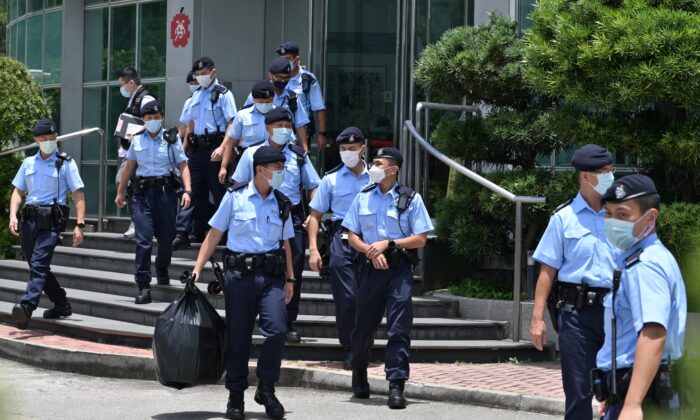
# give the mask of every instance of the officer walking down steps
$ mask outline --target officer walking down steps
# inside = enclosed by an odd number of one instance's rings
[[[190,203],[190,175],[181,141],[177,135],[177,129],[163,130],[162,125],[163,111],[159,101],[151,101],[141,109],[146,128],[144,133],[134,136],[126,156],[126,163],[115,201],[120,208],[124,208],[123,187],[135,171],[136,175],[133,200],[134,220],[136,227],[136,240],[135,279],[139,290],[135,300],[136,304],[151,304],[150,288],[151,276],[151,253],[154,234],[159,243],[155,265],[158,285],[169,285],[169,275],[168,270],[172,254],[172,243],[175,237],[175,224],[178,207],[177,193],[180,189],[181,181],[184,186],[182,197],[182,208],[186,210]],[[176,165],[182,176],[182,182],[178,177]]]
[[[223,263],[227,269],[224,283],[227,329],[227,363],[226,386],[230,393],[226,415],[230,419],[244,419],[244,391],[248,386],[248,366],[255,320],[259,314],[258,327],[265,339],[257,363],[257,375],[259,382],[254,401],[264,406],[268,416],[275,419],[284,418],[285,410],[276,397],[274,385],[279,380],[281,363],[287,329],[287,318],[285,305],[292,299],[294,284],[291,251],[288,239],[295,237],[291,217],[291,201],[277,189],[284,180],[286,154],[269,146],[261,146],[253,154],[254,179],[250,182],[237,183],[229,188],[216,212],[209,223],[211,227],[199,253],[193,273],[196,279],[201,278],[201,271],[213,253],[224,232],[229,231]]]
[[[19,303],[14,306],[12,314],[18,328],[25,330],[38,303],[43,290],[54,305],[53,309],[46,310],[42,316],[48,320],[72,315],[72,311],[65,292],[50,269],[51,260],[61,232],[65,229],[70,209],[66,204],[66,198],[68,187],[72,192],[77,214],[77,224],[73,232],[73,246],[77,248],[83,241],[83,235],[85,212],[84,185],[75,162],[70,156],[57,150],[57,135],[55,123],[47,118],[37,121],[33,132],[35,141],[39,148],[38,152],[24,160],[12,183],[14,187],[10,202],[10,212],[9,231],[14,235],[20,235],[22,251],[30,269],[30,275],[25,294],[21,298]],[[21,229],[18,222],[18,215],[23,193],[27,192],[26,202],[21,212]]]
[[[680,406],[678,392],[674,388],[671,366],[682,357],[687,313],[687,304],[684,284],[677,262],[656,235],[655,227],[659,214],[659,196],[652,180],[644,175],[635,174],[616,180],[602,197],[606,213],[605,226],[607,239],[622,252],[617,255],[617,268],[613,276],[613,291],[605,297],[605,342],[597,356],[597,369],[592,372],[593,391],[598,401],[605,401],[601,406],[605,419],[642,419],[644,409],[664,419],[678,418]]]
[[[588,144],[575,151],[571,162],[578,174],[580,189],[576,197],[561,205],[555,210],[534,254],[534,258],[542,264],[537,283],[530,335],[533,343],[540,351],[546,341],[546,329],[544,321],[544,309],[549,306],[551,321],[558,329],[563,388],[565,395],[565,419],[570,420],[591,420],[592,413],[589,372],[595,365],[595,355],[602,345],[604,337],[603,324],[603,298],[611,286],[611,274],[613,269],[612,248],[605,238],[604,215],[600,198],[613,181],[612,154],[600,146]]]
[[[409,367],[410,335],[413,318],[412,297],[413,267],[418,261],[415,250],[425,246],[428,232],[434,229],[420,195],[408,187],[399,185],[397,181],[403,158],[397,149],[390,147],[378,149],[368,174],[374,183],[364,189],[353,201],[345,216],[342,226],[349,230],[349,244],[361,253],[365,259],[358,281],[355,327],[351,339],[352,388],[355,398],[369,398],[370,394],[367,373],[373,336],[386,310],[388,340],[386,349],[385,364],[386,379],[390,381],[388,404],[390,408],[399,409],[405,408],[406,401],[403,395],[404,383],[409,377]]]

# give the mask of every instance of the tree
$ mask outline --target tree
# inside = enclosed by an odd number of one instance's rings
[[[631,156],[633,160],[640,160],[644,168],[656,180],[666,201],[682,200],[688,201],[700,199],[700,174],[697,170],[700,153],[700,122],[697,110],[700,105],[700,31],[700,3],[689,0],[588,0],[584,1],[540,0],[531,16],[532,26],[527,33],[525,78],[533,87],[561,100],[562,104],[550,115],[554,130],[578,143],[594,142]]]
[[[11,146],[15,143],[27,143],[33,141],[32,130],[37,119],[50,117],[50,110],[43,97],[40,86],[29,73],[25,65],[5,56],[0,56],[0,150]],[[0,158],[0,183],[3,187],[0,191],[0,256],[8,256],[12,251],[11,245],[16,241],[8,232],[9,214],[9,200],[11,192],[11,182],[21,162],[18,156],[5,156]]]

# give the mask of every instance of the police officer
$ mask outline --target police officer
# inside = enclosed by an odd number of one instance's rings
[[[259,382],[254,401],[265,406],[267,415],[276,419],[284,417],[285,409],[276,397],[274,385],[279,379],[286,329],[285,304],[291,300],[295,280],[291,263],[291,252],[288,239],[293,237],[294,233],[289,215],[291,204],[286,196],[278,190],[285,177],[284,165],[287,158],[282,151],[267,145],[256,149],[253,157],[254,177],[251,182],[237,183],[229,188],[217,211],[209,222],[211,227],[199,253],[193,273],[196,279],[201,277],[201,271],[213,253],[224,232],[229,231],[224,262],[227,268],[224,286],[227,327],[227,367],[226,386],[230,393],[226,415],[230,419],[244,419],[244,391],[248,386],[248,365],[255,319],[259,315],[258,328],[266,338],[258,359],[256,372]]]
[[[320,84],[317,77],[311,72],[300,65],[301,59],[299,52],[300,48],[299,45],[293,42],[285,42],[280,45],[276,51],[279,56],[284,58],[289,61],[292,68],[288,84],[288,88],[296,93],[303,101],[304,106],[309,114],[310,123],[307,127],[307,134],[309,141],[315,132],[315,122],[318,121],[318,134],[317,138],[319,151],[324,150],[327,142],[326,108]]]
[[[159,243],[156,259],[156,267],[157,285],[169,285],[168,268],[171,262],[172,244],[175,234],[175,223],[178,207],[177,191],[180,184],[176,169],[179,169],[184,187],[182,198],[182,208],[186,209],[190,204],[191,189],[190,175],[182,145],[175,129],[165,131],[162,127],[163,117],[163,109],[158,101],[153,101],[143,106],[142,111],[146,129],[144,133],[134,136],[126,157],[127,162],[122,173],[122,179],[115,200],[118,207],[123,208],[125,204],[123,197],[123,184],[135,173],[133,204],[136,234],[135,280],[138,287],[138,293],[135,299],[136,304],[151,304],[150,288],[151,276],[151,256],[154,235]]]
[[[612,383],[612,370],[616,368],[617,392],[613,396],[608,385],[608,395],[602,395],[608,404],[601,404],[606,419],[642,419],[642,408],[655,408],[667,418],[679,412],[679,396],[673,388],[670,367],[681,358],[683,352],[687,307],[685,287],[677,262],[657,237],[655,226],[659,216],[659,196],[652,180],[645,175],[636,174],[623,177],[613,183],[601,199],[605,206],[605,229],[607,238],[620,252],[616,259],[616,265],[621,271],[614,281],[614,290],[605,297],[605,341],[597,356],[597,365],[600,370],[593,376],[606,385]],[[616,340],[616,349],[613,349],[612,340]]]
[[[407,405],[403,393],[405,381],[409,378],[410,333],[413,319],[412,300],[413,266],[418,262],[416,250],[425,246],[428,232],[434,229],[420,195],[411,189],[398,184],[398,173],[403,162],[402,154],[393,146],[377,149],[369,175],[373,183],[367,187],[353,200],[341,225],[349,230],[349,244],[363,255],[366,260],[359,276],[358,283],[355,325],[351,339],[352,387],[354,396],[358,398],[369,398],[370,390],[367,380],[367,370],[374,333],[379,325],[386,310],[388,340],[386,349],[385,366],[386,378],[390,381],[388,403],[391,409],[403,409]]]
[[[290,242],[295,278],[294,296],[287,306],[288,329],[287,340],[291,342],[299,342],[302,338],[294,329],[292,324],[298,317],[306,245],[304,224],[306,219],[304,189],[313,197],[320,182],[319,177],[305,150],[298,145],[290,143],[293,137],[292,122],[292,117],[289,111],[283,108],[274,108],[265,116],[265,120],[269,138],[262,145],[271,146],[275,149],[284,153],[286,160],[284,181],[279,188],[292,202],[292,219],[294,227],[295,236]],[[233,177],[236,182],[249,182],[254,176],[253,155],[260,146],[255,146],[247,149],[241,157]]]
[[[196,79],[194,72],[190,71],[186,77],[186,81],[189,89],[192,95],[185,101],[181,113],[179,120],[178,132],[178,136],[182,139],[186,138],[186,131],[191,119],[190,112],[190,105],[192,96],[199,88],[199,84]]]
[[[185,141],[183,145],[188,157],[188,164],[192,180],[193,193],[191,203],[191,208],[178,214],[176,228],[177,234],[172,246],[176,250],[190,247],[190,240],[201,241],[207,228],[207,220],[223,197],[226,187],[219,182],[218,177],[222,155],[218,151],[224,137],[226,129],[236,114],[236,106],[232,93],[225,87],[218,83],[215,65],[210,57],[201,57],[193,63],[193,70],[200,87],[193,95],[190,102],[190,119],[193,126],[193,132],[188,128]],[[193,232],[192,238],[189,232]]]
[[[329,264],[330,284],[335,303],[335,313],[340,345],[346,350],[345,369],[351,370],[350,355],[351,334],[355,323],[355,307],[357,283],[354,268],[357,251],[349,246],[347,239],[348,229],[341,226],[346,213],[353,200],[370,181],[367,167],[363,159],[365,137],[358,127],[348,127],[340,133],[336,140],[339,145],[342,164],[326,173],[320,183],[317,191],[310,204],[311,212],[308,225],[310,264],[313,271],[321,271],[323,264],[317,243],[317,237],[322,215],[327,212],[332,211],[331,218],[325,224],[331,243],[327,245],[330,255]]]
[[[597,250],[602,255],[614,252],[605,238],[604,220],[605,212],[599,199],[614,180],[611,152],[597,145],[588,144],[575,151],[570,164],[577,170],[580,189],[576,197],[559,206],[554,212],[534,254],[534,259],[542,264],[536,287],[534,311],[530,329],[530,337],[535,347],[541,350],[546,342],[546,332],[544,313],[549,301],[551,321],[558,326],[560,355],[563,386],[565,394],[565,419],[590,419],[592,414],[589,372],[595,367],[595,356],[603,343],[603,298],[611,286],[611,258],[595,258]]]
[[[284,57],[279,57],[272,61],[270,65],[268,75],[274,88],[275,94],[273,100],[274,106],[284,108],[290,111],[293,116],[293,126],[295,130],[297,143],[308,152],[308,146],[307,133],[305,128],[309,123],[309,112],[304,103],[304,99],[289,87],[290,74],[292,70],[290,63]],[[252,105],[254,102],[252,95],[249,95],[244,106]]]
[[[137,70],[131,67],[126,67],[117,74],[119,85],[120,94],[125,98],[129,99],[127,106],[124,112],[133,116],[138,117],[142,116],[141,110],[143,106],[156,99],[143,87]],[[121,173],[126,163],[126,154],[132,137],[129,135],[125,138],[118,138],[120,145],[118,152],[120,162],[120,166],[115,178],[118,187],[121,180]],[[128,228],[124,235],[126,238],[133,239],[135,235],[133,217]],[[127,197],[129,213],[133,215],[130,202],[131,192],[127,187]]]
[[[255,84],[252,89],[251,93],[254,103],[241,109],[236,115],[225,137],[221,147],[225,148],[220,170],[219,175],[219,181],[225,184],[230,165],[232,167],[231,174],[232,175],[240,157],[244,150],[254,144],[261,143],[268,139],[267,130],[265,124],[265,115],[274,108],[273,100],[274,94],[274,89],[271,83],[266,79]]]
[[[33,131],[34,139],[39,149],[36,154],[25,159],[12,182],[14,189],[10,200],[9,219],[9,231],[15,236],[19,235],[23,254],[28,263],[30,270],[29,278],[26,290],[19,303],[13,307],[12,314],[18,328],[25,329],[34,311],[38,305],[43,290],[55,306],[45,311],[43,317],[47,319],[54,319],[70,316],[72,311],[65,292],[50,269],[50,265],[54,250],[60,239],[59,235],[65,229],[70,210],[66,202],[67,189],[71,189],[77,213],[77,224],[73,231],[72,245],[76,247],[82,244],[85,215],[84,185],[75,162],[71,157],[57,149],[57,133],[55,124],[50,118],[37,121]],[[26,201],[21,213],[21,228],[18,222],[19,211],[24,192],[27,192]]]

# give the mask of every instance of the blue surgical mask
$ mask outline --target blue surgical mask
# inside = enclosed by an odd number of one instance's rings
[[[192,93],[193,93],[198,89],[199,89],[200,86],[198,85],[188,85],[191,92]]]
[[[635,225],[646,217],[648,212],[643,215],[635,222],[628,221],[611,218],[607,218],[604,220],[605,226],[605,233],[608,240],[612,245],[622,250],[628,249],[642,239],[650,229],[648,228],[641,232],[639,236],[635,236],[633,233]]]
[[[274,104],[270,102],[271,103],[255,103],[254,105],[258,112],[263,113],[261,114],[266,114],[273,109],[274,105]]]
[[[281,145],[286,145],[292,138],[293,134],[293,130],[289,128],[273,128],[273,133],[271,138],[276,144]]]
[[[123,97],[128,98],[130,98],[131,94],[130,93],[125,87],[121,86],[120,87],[120,93]]]
[[[603,195],[612,184],[614,181],[614,176],[612,172],[605,172],[607,173],[597,174],[596,175],[598,181],[597,185],[591,187],[600,195]]]
[[[272,173],[272,178],[267,180],[269,181],[268,182],[272,188],[279,188],[283,183],[285,178],[285,174],[284,170],[277,170],[275,171],[271,171]]]
[[[47,155],[49,155],[53,153],[57,148],[57,141],[55,140],[48,140],[39,143],[39,147],[41,151]]]
[[[150,121],[145,121],[145,126],[148,132],[155,133],[159,132],[162,126],[162,120],[148,120]]]

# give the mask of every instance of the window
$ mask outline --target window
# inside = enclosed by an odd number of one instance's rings
[[[520,0],[518,7],[518,28],[520,32],[524,31],[530,27],[532,23],[529,17],[530,12],[534,11],[536,0]]]
[[[16,51],[15,57],[18,61],[25,62],[26,40],[26,20],[20,20],[16,25],[17,29],[16,46],[17,50]]]
[[[166,39],[166,31],[162,30],[166,27],[167,6],[166,2],[159,2],[140,5],[140,33],[139,56],[139,66],[141,78],[158,77],[165,77]]]
[[[108,38],[108,25],[109,9],[105,9],[89,10],[85,12],[84,47],[84,81],[88,82],[93,81],[107,81],[107,60]]]
[[[62,23],[63,11],[55,11],[44,15],[44,40],[43,71],[45,84],[57,83],[61,83],[61,63],[62,41]]]
[[[52,119],[56,122],[58,131],[60,134],[60,110],[61,92],[60,88],[51,88],[44,90],[44,96],[51,111],[51,115]]]
[[[119,70],[129,66],[135,66],[136,62],[136,4],[130,6],[118,7],[112,8],[111,27],[110,66],[110,70],[109,78],[112,79],[116,78],[116,74]]]
[[[43,50],[42,46],[43,36],[43,15],[38,15],[27,18],[27,36],[26,59],[26,64],[29,71],[41,85],[43,82],[43,77],[42,54]]]
[[[44,5],[43,6],[44,1],[42,0],[28,0],[27,9],[28,12],[33,12],[42,10]]]

